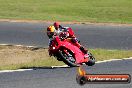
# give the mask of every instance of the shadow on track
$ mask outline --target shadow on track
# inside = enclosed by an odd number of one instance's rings
[[[57,66],[59,67],[55,66],[51,67],[53,66],[45,66],[43,67],[23,67],[19,69],[31,69],[35,70],[44,69],[50,69],[63,68],[74,68],[72,67],[68,67],[70,66],[66,67],[61,67]]]

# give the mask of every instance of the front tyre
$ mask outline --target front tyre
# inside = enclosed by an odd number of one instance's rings
[[[66,50],[66,52],[63,50],[59,50],[60,57],[64,63],[71,67],[75,67],[79,65],[77,63],[76,65],[76,60],[73,56],[72,52],[70,50]]]

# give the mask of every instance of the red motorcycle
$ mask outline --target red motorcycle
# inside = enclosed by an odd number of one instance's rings
[[[49,54],[54,56],[58,59],[56,60],[62,61],[66,64],[71,67],[79,66],[83,64],[84,63],[89,66],[91,66],[95,64],[95,59],[91,53],[89,52],[86,54],[84,53],[76,46],[69,40],[67,39],[69,38],[64,38],[64,35],[63,37],[57,36],[55,36],[55,37],[52,41],[49,47]]]

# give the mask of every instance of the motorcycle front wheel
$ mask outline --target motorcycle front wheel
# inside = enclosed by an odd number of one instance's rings
[[[73,55],[71,51],[69,50],[64,50],[66,51],[62,50],[59,50],[60,57],[64,63],[71,67],[77,67],[78,65],[77,63],[76,65],[76,60]]]

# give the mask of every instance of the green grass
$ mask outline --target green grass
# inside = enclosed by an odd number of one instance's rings
[[[0,65],[0,70],[11,70],[20,69],[34,67],[44,67],[55,66],[66,65],[62,62],[57,61],[54,57],[48,58],[50,57],[45,57],[44,56],[45,60],[43,59],[39,59],[35,58],[37,59],[29,62],[18,64],[19,63],[15,64],[17,63],[13,64],[9,64],[8,66],[8,64],[4,65]]]
[[[90,49],[90,52],[93,53],[93,54],[95,57],[97,61],[107,60],[112,59],[119,59],[132,57],[132,50],[115,50],[101,49]]]
[[[0,19],[29,19],[38,20],[61,21],[71,21],[88,22],[104,22],[123,23],[132,23],[132,0],[0,0]]]
[[[25,68],[32,67],[39,67],[50,66],[65,65],[64,63],[56,60],[56,58],[52,57],[51,58],[48,54],[48,50],[47,49],[43,49],[33,50],[29,48],[21,47],[5,46],[0,46],[0,70],[15,69]],[[111,59],[116,59],[127,58],[132,57],[132,50],[114,50],[98,49],[89,49],[92,54],[93,54],[96,59],[96,61],[99,61]]]

